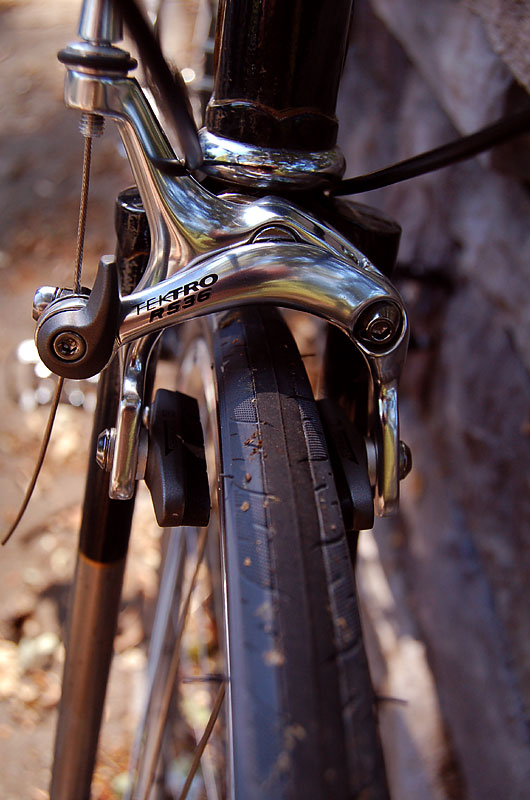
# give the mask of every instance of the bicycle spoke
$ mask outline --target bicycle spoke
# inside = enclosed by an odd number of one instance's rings
[[[181,677],[181,684],[210,683],[222,683],[226,681],[226,676],[219,674],[214,674],[210,675],[206,675],[198,677],[191,676]]]
[[[212,614],[213,597],[211,583],[212,577],[209,564],[208,574],[202,570],[198,580],[182,648],[182,657],[180,673],[180,682],[179,707],[182,715],[193,731],[195,744],[201,740],[205,727],[207,717],[211,711],[217,689],[213,684],[227,680],[221,675],[211,673],[218,672],[220,650],[218,649],[217,630],[214,620],[220,620],[219,614]],[[219,800],[224,795],[220,782],[219,762],[220,754],[220,732],[218,732],[213,746],[204,751],[201,760],[201,775],[207,800]],[[190,748],[188,752],[191,757],[195,748]]]
[[[225,694],[225,684],[222,683],[218,691],[214,706],[204,732],[196,748],[187,778],[183,788],[179,796],[178,800],[185,800],[187,796],[206,746],[209,740],[214,726],[219,714]]]
[[[142,795],[142,800],[147,800],[154,780],[162,743],[163,736],[173,693],[173,688],[176,681],[180,664],[181,652],[181,644],[193,592],[197,579],[204,554],[207,538],[208,528],[203,528],[199,539],[197,549],[197,558],[193,574],[181,608],[176,627],[175,643],[161,704],[160,714],[157,721],[156,734],[150,762],[148,766],[145,789]]]

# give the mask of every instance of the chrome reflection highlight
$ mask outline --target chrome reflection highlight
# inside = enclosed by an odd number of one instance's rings
[[[116,121],[147,215],[151,236],[151,257],[140,286],[152,285],[185,267],[198,255],[250,241],[259,229],[278,225],[292,230],[297,238],[316,243],[337,253],[361,261],[365,258],[342,236],[284,199],[268,197],[255,200],[241,195],[214,196],[191,176],[174,177],[165,174],[156,163],[157,159],[174,160],[175,155],[143,93],[135,80],[118,76],[106,77],[76,69],[68,69],[65,84],[65,102],[70,107],[110,117]]]
[[[111,43],[120,41],[123,37],[122,24],[121,17],[111,0],[84,0],[81,12],[78,33],[81,39],[93,43]]]
[[[204,157],[202,169],[207,175],[243,185],[264,188],[280,188],[287,185],[292,188],[311,189],[327,186],[341,178],[345,170],[345,159],[340,149],[336,147],[324,151],[314,152],[267,148],[239,142],[215,135],[203,128],[199,135]]]

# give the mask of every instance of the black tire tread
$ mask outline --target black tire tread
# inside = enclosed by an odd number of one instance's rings
[[[363,646],[353,573],[324,435],[307,376],[292,338],[278,310],[264,306],[229,313],[218,319],[213,343],[217,387],[229,611],[232,711],[234,723],[236,797],[253,799],[357,798],[382,800],[388,796],[374,716],[374,700]]]

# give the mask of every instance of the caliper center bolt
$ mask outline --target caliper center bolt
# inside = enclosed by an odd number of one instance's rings
[[[369,327],[369,334],[375,341],[383,342],[387,340],[392,336],[393,328],[388,319],[375,319]]]
[[[63,331],[56,336],[53,342],[53,348],[55,353],[59,359],[69,362],[79,360],[86,353],[86,342],[78,333],[71,331]]]
[[[402,480],[410,473],[412,466],[412,457],[411,450],[405,442],[400,441],[399,446],[399,479]]]
[[[401,315],[400,311],[396,305],[390,302],[375,302],[362,312],[356,326],[356,331],[359,338],[362,342],[370,346],[388,346],[396,337],[400,329],[401,319]]]

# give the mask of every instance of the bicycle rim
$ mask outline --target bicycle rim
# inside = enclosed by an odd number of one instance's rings
[[[226,314],[213,321],[199,321],[183,339],[179,365],[179,390],[198,396],[205,435],[211,487],[220,489],[207,533],[186,529],[171,531],[150,657],[151,701],[143,722],[132,798],[175,798],[182,790],[182,782],[171,787],[171,764],[182,760],[181,744],[191,731],[200,741],[202,728],[190,720],[188,686],[194,682],[208,698],[202,724],[212,720],[211,711],[222,687],[227,691],[202,764],[202,779],[188,782],[199,797],[247,800],[321,798],[386,798],[387,792],[373,709],[373,698],[363,646],[351,562],[324,437],[305,370],[289,332],[277,310],[259,307]],[[217,617],[214,634],[205,637],[204,615],[198,644],[190,646],[181,630],[190,585],[195,580],[204,596],[194,605]],[[169,662],[178,650],[175,693],[161,715],[157,697],[167,691]],[[208,588],[200,585],[201,560],[208,564]],[[161,729],[164,734],[159,752],[148,754]],[[207,658],[199,665],[198,651],[202,648]]]

